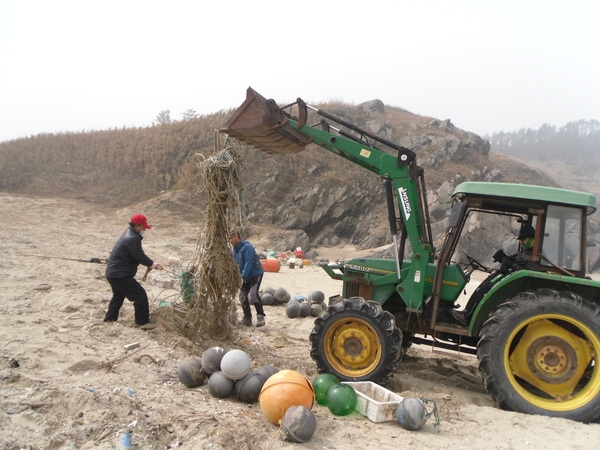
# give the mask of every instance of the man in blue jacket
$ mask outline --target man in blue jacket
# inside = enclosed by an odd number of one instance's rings
[[[136,214],[131,219],[128,227],[120,237],[111,251],[107,264],[105,275],[111,287],[113,295],[107,310],[104,322],[112,322],[117,321],[120,309],[123,304],[125,298],[133,302],[135,322],[138,327],[146,330],[155,328],[155,324],[150,322],[148,297],[146,291],[134,277],[140,264],[153,269],[163,270],[163,266],[154,262],[144,252],[142,248],[142,242],[144,231],[151,228],[143,214]]]
[[[241,239],[241,234],[237,231],[230,231],[229,240],[233,248],[232,252],[240,271],[243,283],[240,289],[239,296],[240,301],[244,314],[243,325],[248,326],[252,326],[252,316],[249,299],[254,305],[257,315],[256,327],[261,327],[265,325],[263,306],[258,295],[264,272],[262,266],[261,262],[253,246],[247,241]]]

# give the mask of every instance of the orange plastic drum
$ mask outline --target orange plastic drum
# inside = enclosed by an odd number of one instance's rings
[[[304,406],[310,410],[314,403],[314,392],[310,381],[299,372],[292,370],[281,370],[270,377],[263,386],[259,395],[259,401],[261,409],[268,421],[276,425],[279,425],[287,409],[292,406]]]
[[[280,268],[280,263],[278,259],[261,259],[261,264],[265,272],[279,272]]]

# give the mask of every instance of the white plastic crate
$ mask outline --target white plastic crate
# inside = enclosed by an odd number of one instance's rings
[[[159,287],[164,288],[173,288],[175,280],[173,279],[167,279],[155,276],[151,278],[151,280],[152,284]]]
[[[381,422],[397,420],[395,414],[397,406],[403,397],[390,391],[379,385],[373,382],[342,382],[353,387],[357,394],[358,400],[355,410],[369,419],[374,422]]]

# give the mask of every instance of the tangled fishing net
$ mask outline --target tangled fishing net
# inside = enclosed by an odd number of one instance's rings
[[[230,226],[237,226],[241,223],[240,201],[242,185],[238,170],[240,159],[233,145],[219,150],[219,134],[215,133],[215,154],[197,164],[201,170],[207,197],[207,208],[204,228],[200,238],[193,266],[193,290],[186,300],[190,309],[183,325],[183,335],[190,338],[200,335],[215,338],[224,338],[231,336],[232,326],[236,320],[236,306],[235,301],[241,282],[241,276],[228,244]]]

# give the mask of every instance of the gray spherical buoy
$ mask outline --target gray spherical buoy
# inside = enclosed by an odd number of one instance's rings
[[[415,431],[421,429],[424,425],[428,418],[427,410],[424,403],[419,398],[408,397],[402,399],[397,406],[395,414],[400,425],[406,430]]]
[[[312,304],[313,303],[323,303],[325,299],[325,294],[321,291],[314,291],[309,294],[309,298]]]
[[[241,379],[249,373],[251,365],[251,360],[247,353],[238,349],[234,349],[227,352],[222,358],[220,368],[224,375],[234,381]]]
[[[299,303],[300,307],[300,317],[307,317],[311,315],[311,305],[307,303]]]
[[[304,406],[292,406],[288,408],[283,417],[281,425],[283,431],[285,435],[290,441],[298,443],[304,443],[311,439],[316,429],[316,419],[314,414],[311,410]]]
[[[301,313],[301,307],[300,303],[296,302],[289,302],[286,307],[286,314],[288,318],[295,318],[300,317]]]
[[[273,295],[269,293],[263,293],[261,297],[260,298],[262,304],[265,305],[273,305],[275,300],[274,299]]]
[[[205,381],[208,375],[203,369],[202,365],[201,358],[196,356],[192,356],[181,361],[178,367],[177,375],[180,382],[186,386],[192,388],[199,386]]]
[[[229,396],[233,392],[234,382],[230,379],[221,371],[213,372],[208,381],[208,386],[209,392],[213,397],[218,398],[225,398]]]
[[[263,293],[268,294],[274,295],[275,292],[275,288],[271,287],[267,287],[263,289]]]
[[[235,381],[234,385],[233,394],[237,400],[247,403],[253,403],[257,401],[261,390],[265,381],[262,376],[258,373],[250,371],[244,378]]]
[[[265,382],[273,375],[279,371],[275,366],[271,365],[266,365],[259,367],[256,371],[263,379],[264,383]]]
[[[323,310],[323,308],[321,304],[319,303],[314,303],[310,305],[311,311],[311,316],[313,317],[317,317]]]
[[[219,347],[212,347],[205,350],[202,354],[201,359],[203,369],[209,376],[220,369],[221,361],[226,352],[223,348]]]
[[[283,288],[277,288],[273,294],[274,298],[278,303],[282,303],[286,302],[286,297],[288,294],[287,290]]]

